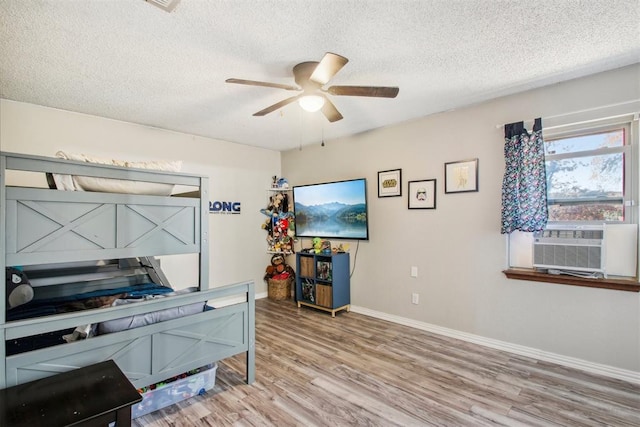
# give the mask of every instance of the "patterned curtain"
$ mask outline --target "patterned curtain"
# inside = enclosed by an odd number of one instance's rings
[[[510,233],[516,230],[531,232],[544,229],[548,219],[544,149],[541,119],[537,118],[531,135],[525,128],[523,122],[514,123],[505,125],[505,171],[502,190],[502,206],[501,233]]]

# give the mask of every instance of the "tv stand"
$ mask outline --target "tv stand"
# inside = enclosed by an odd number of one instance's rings
[[[305,306],[311,307],[331,313],[333,318],[337,312],[343,310],[350,311],[350,265],[348,253],[334,253],[330,254],[318,253],[297,253],[296,258],[296,299],[298,307]]]

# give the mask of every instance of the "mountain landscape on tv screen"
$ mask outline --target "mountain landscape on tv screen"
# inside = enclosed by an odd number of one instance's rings
[[[295,218],[297,235],[309,236],[361,237],[366,236],[366,231],[367,211],[366,204],[362,203],[352,205],[336,202],[327,203],[319,205],[308,206],[295,202],[295,208],[296,216]]]

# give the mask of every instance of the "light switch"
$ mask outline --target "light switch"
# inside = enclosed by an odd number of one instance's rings
[[[411,277],[415,277],[414,278],[418,277],[418,270],[417,266],[412,266],[411,269]]]

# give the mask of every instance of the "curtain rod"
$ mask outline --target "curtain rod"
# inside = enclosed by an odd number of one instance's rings
[[[625,101],[618,103],[610,104],[602,106],[591,108],[579,110],[572,112],[559,114],[542,118],[543,122],[547,120],[569,116],[602,110],[636,104],[640,104],[640,100],[635,99],[633,100]],[[532,119],[515,121],[518,122],[530,122],[535,120],[535,118]],[[503,124],[497,124],[496,127],[497,129],[501,128],[510,123]],[[631,108],[632,110],[638,108],[638,105],[636,105],[635,108]],[[630,111],[622,114],[627,114],[631,113]]]

